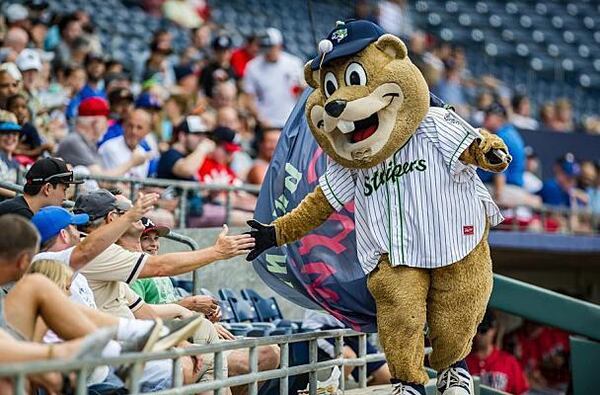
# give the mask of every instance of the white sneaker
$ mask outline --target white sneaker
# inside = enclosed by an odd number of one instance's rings
[[[392,384],[392,395],[423,395],[423,393],[416,389],[411,386],[400,383],[394,383],[396,384]]]
[[[439,393],[443,395],[474,395],[474,386],[472,377],[467,370],[459,367],[451,367],[441,372],[438,376],[436,385]]]

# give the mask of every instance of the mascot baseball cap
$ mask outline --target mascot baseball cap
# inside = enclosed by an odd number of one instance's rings
[[[336,22],[336,27],[328,34],[327,39],[319,43],[320,54],[312,60],[311,65],[312,70],[316,70],[320,68],[321,64],[325,65],[333,60],[359,52],[373,42],[374,42],[385,33],[381,27],[369,21],[363,20],[348,20],[344,22],[340,21]],[[320,61],[325,51],[323,62]],[[331,44],[321,45],[327,41]]]

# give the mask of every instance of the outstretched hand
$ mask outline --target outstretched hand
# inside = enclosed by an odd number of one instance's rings
[[[228,230],[227,225],[223,225],[223,229],[219,235],[217,240],[214,245],[214,248],[220,259],[228,259],[232,257],[249,253],[254,246],[255,248],[255,242],[252,236],[248,234],[246,234],[227,236]]]
[[[253,250],[247,255],[246,260],[248,261],[252,261],[260,255],[266,250],[277,245],[276,239],[275,228],[273,225],[265,225],[253,219],[246,222],[253,230],[246,233],[255,239],[255,246]]]

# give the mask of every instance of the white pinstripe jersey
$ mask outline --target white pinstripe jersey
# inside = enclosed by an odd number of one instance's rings
[[[463,128],[444,118],[448,111],[440,108],[430,108],[429,112],[409,141],[391,157],[374,167],[366,169],[348,169],[329,159],[328,168],[319,181],[325,195],[333,207],[339,211],[344,204],[355,199],[355,220],[358,256],[364,272],[368,273],[375,268],[382,254],[388,254],[392,266],[403,265],[421,268],[436,268],[449,265],[461,259],[474,249],[483,236],[487,216],[490,225],[494,226],[503,220],[500,212],[472,165],[466,165],[457,159],[475,138]]]

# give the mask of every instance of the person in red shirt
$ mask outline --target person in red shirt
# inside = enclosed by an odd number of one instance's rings
[[[234,50],[231,56],[230,64],[233,69],[235,76],[239,79],[243,78],[245,72],[246,66],[250,60],[251,60],[260,52],[259,37],[253,34],[246,37],[246,42],[244,46]]]
[[[570,350],[568,333],[555,328],[540,325],[530,321],[525,321],[521,328],[508,335],[505,343],[511,345],[517,358],[527,375],[533,389],[546,390],[550,388],[561,391],[566,389],[570,380],[568,363]]]
[[[495,389],[514,394],[521,394],[526,392],[529,388],[528,382],[522,369],[516,358],[510,354],[501,350],[495,346],[495,340],[497,331],[496,322],[493,312],[488,310],[485,315],[483,320],[473,341],[473,347],[471,353],[467,356],[466,361],[470,373],[475,376],[479,376],[482,384],[489,386]]]

